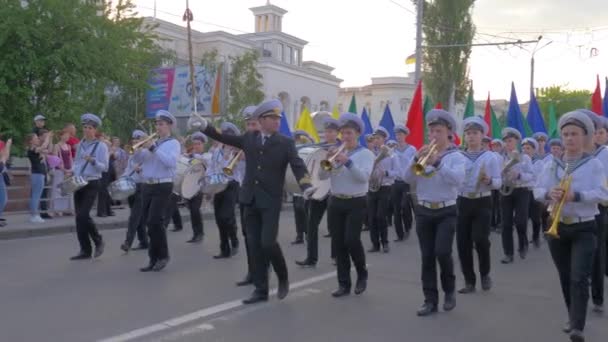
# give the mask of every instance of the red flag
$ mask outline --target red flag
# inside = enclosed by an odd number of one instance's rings
[[[407,138],[406,141],[418,149],[421,148],[424,143],[424,117],[423,113],[422,90],[422,83],[423,82],[419,81],[414,94],[412,102],[409,109],[408,114],[406,125],[410,131],[410,133]]]
[[[601,116],[603,111],[602,106],[603,105],[600,84],[599,75],[597,75],[597,80],[596,87],[595,91],[592,96],[591,110],[597,114]]]
[[[488,96],[485,108],[484,119],[484,120],[488,126],[488,131],[487,135],[492,138],[492,123],[491,112],[492,110],[490,100],[490,94],[488,91]]]
[[[438,102],[435,107],[435,109],[443,109],[442,104],[441,102]]]

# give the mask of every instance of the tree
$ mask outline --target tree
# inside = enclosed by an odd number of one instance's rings
[[[544,116],[545,122],[548,122],[549,105],[552,101],[555,105],[558,118],[562,115],[572,110],[584,108],[589,108],[589,100],[591,96],[591,92],[587,90],[570,90],[564,89],[560,86],[555,85],[550,87],[539,89],[537,99],[542,112]]]
[[[466,96],[469,84],[468,77],[468,62],[471,51],[471,46],[466,44],[471,44],[475,33],[475,27],[472,20],[472,10],[475,0],[435,0],[433,1],[425,1],[423,15],[423,28],[424,40],[423,59],[423,82],[426,90],[432,98],[445,104],[449,103],[452,87],[455,86],[455,98],[457,102],[462,102]],[[451,45],[454,44],[464,44],[466,46],[450,47],[432,47],[439,45]]]

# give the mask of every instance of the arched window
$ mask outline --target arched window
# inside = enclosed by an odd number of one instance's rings
[[[329,105],[328,101],[323,100],[323,101],[320,102],[320,110],[323,111],[329,111]]]

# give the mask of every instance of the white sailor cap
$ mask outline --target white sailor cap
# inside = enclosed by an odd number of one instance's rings
[[[326,117],[323,123],[324,129],[331,129],[338,130],[339,128],[339,121],[331,117]]]
[[[401,132],[407,135],[411,134],[409,128],[402,124],[397,124],[394,129],[394,133]]]
[[[441,124],[445,126],[452,131],[457,129],[457,124],[455,120],[453,115],[446,111],[441,109],[432,109],[427,113],[426,117],[426,121],[427,125]]]
[[[147,134],[143,131],[138,129],[133,131],[131,136],[133,140],[134,139],[139,139],[147,136]]]
[[[527,137],[522,140],[522,146],[526,144],[532,145],[532,146],[536,151],[538,148],[538,142],[533,138]]]
[[[191,140],[196,140],[200,141],[204,143],[206,143],[208,140],[206,135],[200,132],[194,132],[190,137]]]
[[[366,134],[365,136],[365,140],[368,142],[372,141],[374,139],[374,135],[372,134]]]
[[[157,111],[155,116],[155,120],[159,121],[160,120],[164,121],[170,124],[174,124],[176,121],[175,117],[169,112],[165,110],[160,110],[158,111]]]
[[[257,119],[253,116],[253,115],[257,108],[256,106],[251,105],[246,107],[241,112],[245,120]]]
[[[503,140],[504,140],[510,137],[517,138],[515,139],[520,140],[522,139],[522,135],[521,134],[517,129],[510,127],[506,127],[502,129],[501,134]]]
[[[493,139],[491,142],[491,144],[494,144],[492,145],[497,144],[501,146],[501,147],[505,145],[504,144],[502,140],[500,139]]]
[[[535,132],[532,137],[536,140],[538,141],[541,140],[548,141],[548,135],[546,133],[542,132]]]
[[[490,136],[484,135],[482,138],[482,142],[489,143],[492,141],[492,138],[488,137]]]
[[[308,132],[301,130],[295,130],[293,133],[294,139],[298,139],[305,138],[310,141],[313,142],[314,140],[310,135]]]
[[[224,134],[239,135],[240,135],[240,131],[237,126],[230,122],[224,122],[220,124],[220,129]]]
[[[46,120],[46,117],[45,116],[41,114],[37,114],[34,118],[34,121],[37,121]]]
[[[575,111],[577,111],[581,112],[588,116],[591,120],[593,123],[595,131],[599,128],[603,127],[603,123],[602,116],[598,115],[595,113],[587,109],[579,109]]]
[[[268,116],[273,116],[280,117],[283,110],[283,106],[281,102],[277,98],[272,100],[266,101],[260,104],[253,113],[252,116],[259,119]]]
[[[388,132],[385,127],[380,126],[374,130],[374,135],[382,135],[385,139],[389,137],[390,136]]]
[[[388,140],[386,143],[386,145],[390,146],[394,146],[398,145],[397,141],[390,139],[392,140]]]
[[[489,129],[487,124],[481,117],[477,116],[473,116],[465,119],[464,118],[463,125],[463,130],[466,131],[471,129],[475,129],[479,130],[483,133],[484,137],[488,132]]]
[[[574,125],[582,128],[585,132],[588,137],[591,138],[595,131],[595,125],[592,119],[588,114],[581,110],[576,110],[567,113],[561,116],[558,122],[558,126],[560,131],[567,125]],[[597,114],[592,112],[594,116]]]
[[[352,128],[356,130],[360,133],[364,132],[365,126],[362,120],[356,114],[350,113],[346,112],[348,113],[342,113],[339,118],[339,126],[341,129],[344,128]],[[368,139],[367,136],[366,134],[366,139]]]
[[[81,116],[81,124],[84,125],[88,125],[98,128],[96,127],[101,127],[102,123],[101,119],[96,115],[90,113],[86,113]]]
[[[554,138],[549,141],[549,146],[556,146],[563,147],[563,145],[561,139],[557,138]]]

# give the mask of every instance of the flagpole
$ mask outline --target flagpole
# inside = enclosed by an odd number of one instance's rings
[[[183,18],[187,23],[187,30],[188,50],[189,58],[190,80],[192,88],[192,98],[194,106],[194,113],[197,113],[197,92],[195,80],[195,70],[193,60],[193,51],[191,35],[191,22],[193,19],[193,15],[189,7],[189,0],[186,0],[186,10]]]
[[[416,37],[416,46],[415,69],[415,83],[416,85],[421,78],[422,52],[422,37],[423,15],[423,10],[424,0],[417,0],[417,14]]]

